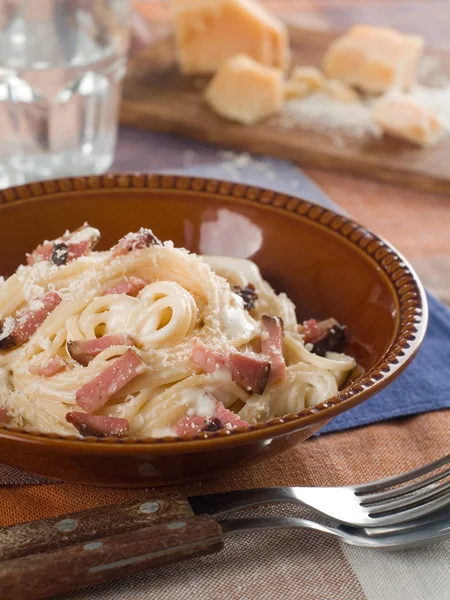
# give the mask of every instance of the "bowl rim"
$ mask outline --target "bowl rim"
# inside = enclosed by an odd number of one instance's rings
[[[295,218],[311,221],[343,238],[375,263],[390,283],[398,306],[398,326],[393,341],[378,363],[358,380],[342,390],[334,397],[313,407],[303,409],[297,413],[271,419],[265,422],[229,430],[225,429],[214,432],[196,434],[192,436],[170,436],[158,438],[111,438],[65,436],[53,433],[30,432],[17,427],[0,424],[0,440],[26,442],[35,445],[55,445],[62,449],[104,453],[127,454],[143,448],[156,454],[189,453],[203,449],[245,444],[274,437],[313,426],[319,429],[337,415],[359,404],[391,383],[410,363],[420,348],[426,332],[428,320],[428,305],[425,291],[412,266],[393,245],[347,216],[298,197],[251,185],[203,177],[152,173],[121,173],[92,176],[69,177],[36,182],[13,187],[0,191],[0,212],[3,205],[23,200],[36,201],[50,196],[106,190],[174,190],[187,194],[214,195],[238,203],[259,204],[280,212],[286,212]]]

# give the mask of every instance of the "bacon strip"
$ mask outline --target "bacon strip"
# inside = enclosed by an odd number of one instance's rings
[[[44,377],[50,377],[64,369],[67,365],[63,358],[59,356],[55,356],[48,361],[46,365],[38,364],[30,365],[29,370],[32,374],[35,374]]]
[[[7,409],[0,407],[0,423],[7,424],[9,421],[9,415]]]
[[[283,354],[283,327],[282,320],[278,317],[273,317],[266,315],[262,315],[262,322],[263,330],[261,336],[261,345],[262,353],[269,357],[271,364],[269,379],[270,383],[274,383],[283,380],[286,376],[286,366]]]
[[[52,291],[47,293],[39,300],[34,301],[36,304],[36,308],[31,308],[27,309],[20,315],[13,319],[10,317],[3,322],[0,326],[0,350],[7,350],[19,346],[28,340],[36,331],[54,309],[59,305],[62,300],[61,296],[56,292]]]
[[[124,345],[131,346],[135,345],[135,341],[131,335],[125,334],[114,334],[110,335],[106,335],[100,338],[88,340],[68,341],[67,344],[67,349],[71,357],[80,364],[84,366],[87,366],[93,358],[99,354],[104,350],[112,346],[120,346]]]
[[[193,346],[191,359],[199,368],[208,373],[214,373],[217,369],[226,368],[230,370],[233,381],[244,389],[258,394],[262,394],[268,382],[271,363],[263,358],[237,352],[230,353],[228,357],[207,346],[199,340],[195,340]]]
[[[108,400],[112,396],[116,393],[132,380],[145,372],[147,367],[138,354],[130,348],[120,357],[113,361],[111,365],[89,382],[81,387],[76,394],[76,401],[79,406],[84,409],[87,413],[92,414],[103,406]]]
[[[73,232],[67,232],[60,237],[52,241],[46,242],[38,246],[31,254],[27,255],[27,264],[32,265],[38,262],[50,261],[59,266],[64,265],[77,258],[88,255],[98,242],[99,238],[98,231],[85,224]],[[81,233],[87,229],[91,230],[87,240],[77,241]]]
[[[150,247],[154,245],[162,246],[162,242],[156,237],[150,229],[142,228],[137,232],[130,232],[122,238],[119,241],[112,249],[112,256],[114,257],[128,254],[132,251]]]
[[[129,296],[136,297],[141,290],[148,285],[148,282],[140,278],[134,277],[133,276],[124,280],[115,286],[107,290],[103,295],[118,294],[124,294]]]
[[[234,413],[225,408],[223,404],[218,401],[211,393],[205,392],[205,395],[216,404],[216,410],[214,416],[208,418],[201,416],[184,416],[175,426],[175,432],[179,435],[193,435],[200,432],[210,432],[224,429],[227,425],[233,428],[238,427],[249,426],[247,422],[242,420]]]
[[[91,415],[79,412],[71,412],[66,414],[66,421],[72,424],[78,430],[81,435],[86,436],[106,437],[110,436],[121,437],[126,437],[129,433],[129,423],[126,419],[97,415]]]

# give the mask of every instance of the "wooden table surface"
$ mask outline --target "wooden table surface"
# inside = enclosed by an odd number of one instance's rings
[[[305,169],[306,173],[334,200],[351,213],[356,219],[393,243],[415,266],[425,284],[442,299],[450,304],[450,238],[448,231],[450,220],[450,197],[413,191],[391,185],[316,169]],[[263,2],[270,10],[286,19],[308,27],[322,29],[344,29],[354,23],[366,23],[396,27],[406,32],[422,34],[429,45],[450,51],[450,13],[448,0],[264,0]],[[134,0],[136,9],[155,26],[155,30],[166,31],[171,22],[170,3],[166,0]]]

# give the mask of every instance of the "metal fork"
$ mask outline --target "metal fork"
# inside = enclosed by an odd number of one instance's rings
[[[278,529],[289,529],[294,528],[309,529],[339,540],[347,544],[367,548],[383,550],[397,550],[416,547],[438,542],[450,538],[450,511],[438,518],[419,519],[407,525],[380,529],[375,528],[364,529],[341,524],[335,527],[300,518],[290,517],[271,517],[232,519],[225,519],[219,521],[225,538],[231,535]]]
[[[207,514],[220,517],[241,508],[276,502],[292,503],[306,506],[336,521],[356,527],[384,527],[420,518],[450,504],[450,481],[435,485],[450,475],[450,454],[438,460],[414,470],[374,482],[352,486],[338,487],[287,487],[254,489],[190,497],[189,502],[196,514]],[[438,473],[433,472],[443,467],[447,467]],[[417,481],[414,480],[424,476],[428,476]]]

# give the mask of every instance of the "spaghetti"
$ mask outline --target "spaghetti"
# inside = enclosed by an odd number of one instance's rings
[[[294,305],[285,294],[276,294],[251,260],[207,256],[201,257],[174,246],[172,242],[161,243],[147,228],[124,237],[110,251],[93,251],[101,233],[85,224],[81,229],[40,245],[16,271],[0,285],[0,421],[35,431],[71,435],[154,437],[187,434],[240,426],[299,411],[334,396],[356,363],[353,358],[341,353],[345,330],[335,321],[297,323]]]

